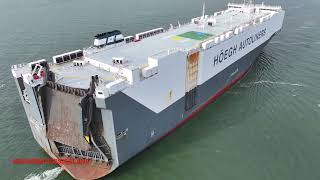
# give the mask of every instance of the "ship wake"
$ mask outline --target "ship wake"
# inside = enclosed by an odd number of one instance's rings
[[[273,81],[261,80],[262,81],[258,81],[249,83],[246,84],[274,84],[283,85],[296,86],[301,87],[305,87],[306,85],[296,83],[282,82]]]
[[[49,170],[47,170],[41,173],[33,173],[29,174],[26,178],[23,179],[26,180],[53,180],[59,176],[63,170],[61,167],[56,167],[56,168]]]

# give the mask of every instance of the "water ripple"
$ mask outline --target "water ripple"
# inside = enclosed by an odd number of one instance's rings
[[[0,84],[0,89],[3,89],[6,85],[7,84]]]
[[[296,83],[284,82],[278,82],[266,80],[259,80],[261,81],[253,82],[249,82],[249,84],[263,84],[267,83],[272,84],[284,85],[297,86],[302,87],[306,87],[306,85]]]

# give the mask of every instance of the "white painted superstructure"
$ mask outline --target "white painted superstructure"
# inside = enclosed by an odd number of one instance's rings
[[[199,85],[205,82],[248,53],[266,41],[275,33],[281,29],[284,16],[284,11],[278,6],[272,6],[245,4],[239,4],[229,3],[227,10],[217,12],[212,15],[203,14],[202,16],[194,18],[188,23],[166,30],[162,28],[158,28],[139,33],[134,36],[129,36],[124,38],[122,34],[112,36],[107,40],[111,42],[118,38],[126,40],[119,45],[113,45],[102,47],[96,50],[93,48],[83,49],[84,56],[77,56],[71,57],[71,54],[82,53],[82,50],[73,51],[52,57],[55,64],[61,64],[62,68],[57,67],[61,65],[55,65],[51,68],[58,73],[61,80],[60,82],[71,87],[85,88],[88,84],[89,77],[86,82],[81,78],[68,81],[69,74],[63,79],[64,74],[77,70],[61,62],[57,62],[57,58],[67,58],[66,62],[73,59],[74,66],[80,65],[84,67],[83,71],[96,68],[103,70],[99,73],[104,75],[108,80],[104,83],[104,87],[99,87],[103,93],[98,97],[107,97],[121,90],[156,113],[160,112],[169,106],[177,100],[184,96],[185,90],[184,85],[186,61],[181,61],[192,51],[198,51],[201,53],[199,63],[199,71],[197,83]],[[179,37],[178,35],[187,31],[194,31],[211,34],[212,36],[204,40],[197,40]],[[260,32],[263,31],[263,36],[250,45],[246,46],[244,50],[239,50],[240,43]],[[104,38],[95,38],[95,46],[100,46],[108,41]],[[228,51],[227,58],[220,63],[213,63],[216,56],[225,58],[226,50]],[[229,49],[236,47],[237,50],[229,57]],[[171,93],[170,102],[167,97],[169,92]],[[104,36],[106,33],[95,36]],[[114,82],[108,82],[113,78]],[[115,85],[122,81],[121,85]]]

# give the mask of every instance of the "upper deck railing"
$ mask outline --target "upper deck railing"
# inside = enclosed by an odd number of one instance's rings
[[[254,9],[274,11],[278,11],[281,10],[281,6],[272,6],[261,4],[246,4],[228,3],[228,9],[224,11],[216,12],[215,15],[210,16],[208,15],[198,17],[191,19],[193,20],[197,20],[201,21],[210,18],[220,15],[227,11],[231,9],[244,9],[242,10]],[[234,36],[236,28],[241,27],[241,29],[259,23],[259,19],[261,18],[265,18],[264,21],[269,19],[269,18],[261,16],[260,16],[243,23],[242,24],[235,27],[233,27],[225,31],[220,33],[217,35],[206,40],[207,41],[208,41],[220,36],[229,32],[232,32],[230,37],[226,38],[227,39],[232,38],[232,36]],[[193,47],[189,48],[174,48],[162,50],[150,56],[156,58],[157,56],[157,58],[175,53],[178,51],[187,51],[201,47],[201,46],[203,42],[200,42],[199,44]],[[139,33],[133,36],[128,36],[128,39],[135,39],[126,42],[126,40],[124,44],[119,44],[112,46],[103,48],[99,48],[99,49],[91,47],[85,50],[85,53],[96,53],[107,49],[111,49],[120,46],[136,41],[140,41],[141,39],[140,38],[136,39],[136,37],[144,33],[149,32],[149,31],[144,31],[146,32]],[[172,26],[174,25],[170,24],[170,28],[159,28],[153,30],[161,30],[162,31],[158,33],[154,33],[154,35],[160,34],[172,31],[174,30],[191,24],[191,22],[184,23],[180,24],[179,21],[177,26]],[[144,37],[144,38],[148,38],[153,36],[153,34],[149,36]],[[151,29],[150,32],[153,31]]]
[[[209,41],[213,41],[214,39],[219,37],[219,39],[221,35],[226,35],[227,33],[231,33],[230,34],[228,38],[223,37],[225,38],[221,42],[220,38],[218,43],[215,43],[215,45],[219,44],[219,43],[231,38],[237,35],[238,34],[235,34],[236,29],[238,29],[240,33],[247,28],[258,24],[264,22],[268,20],[272,17],[274,13],[266,15],[263,15],[252,18],[247,21],[230,28],[229,29],[209,38],[202,42],[190,48],[174,48],[162,50],[150,56],[153,58],[158,58],[175,53],[179,51],[183,51],[183,52],[195,50],[201,48],[203,43],[205,43]],[[254,5],[254,7],[258,7],[260,8],[262,7],[267,9],[269,8],[278,10],[282,8],[279,6],[272,6],[258,5]],[[177,26],[173,26],[169,29],[165,30],[165,32],[166,32],[191,24],[190,22]],[[238,5],[240,4],[236,4],[230,3],[228,5]],[[214,17],[213,15],[211,16],[205,16],[208,18]],[[220,14],[223,14],[224,11],[220,11],[219,15]],[[195,19],[201,19],[201,17],[196,17],[198,18],[192,18]],[[241,31],[240,30],[241,27]]]
[[[276,10],[277,11],[282,9],[282,7],[280,6],[276,6],[264,5],[263,3],[261,4],[242,4],[232,3],[228,3],[228,8],[244,8],[246,7],[251,8],[255,7],[253,8],[259,8],[261,10],[272,10],[270,11],[274,10],[272,11]]]

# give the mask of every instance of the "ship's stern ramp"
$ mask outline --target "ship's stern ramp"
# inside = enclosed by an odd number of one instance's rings
[[[73,88],[55,82],[54,73],[50,71],[48,66],[43,66],[44,70],[36,79],[34,75],[30,80],[25,74],[30,71],[30,67],[23,65],[14,65],[12,69],[23,105],[25,109],[32,131],[35,138],[42,148],[53,158],[70,159],[84,159],[89,163],[83,164],[61,163],[60,165],[72,175],[75,179],[82,179],[86,177],[89,179],[102,177],[109,173],[118,166],[117,160],[112,153],[116,147],[112,146],[109,142],[110,137],[105,137],[113,133],[107,126],[108,121],[112,120],[112,113],[108,110],[97,107],[93,94],[94,90],[94,81],[96,77],[92,77],[92,81],[88,89]]]
[[[96,108],[93,97],[83,96],[78,96],[70,92],[72,88],[69,88],[61,86],[61,90],[57,90],[58,88],[52,88],[52,84],[42,88],[41,93],[44,113],[47,125],[47,134],[48,140],[52,146],[52,150],[54,154],[61,156],[73,157],[93,160],[92,164],[104,167],[106,172],[110,170],[113,160],[110,148],[104,137],[104,130],[101,113],[100,109]],[[89,132],[85,132],[89,129]]]
[[[47,136],[49,140],[53,142],[53,141],[65,144],[70,146],[77,147],[83,150],[89,150],[90,146],[85,140],[80,130],[82,126],[81,121],[81,106],[79,106],[80,98],[76,96],[58,91],[47,87],[44,87],[41,91],[43,106],[45,117],[47,124]]]

